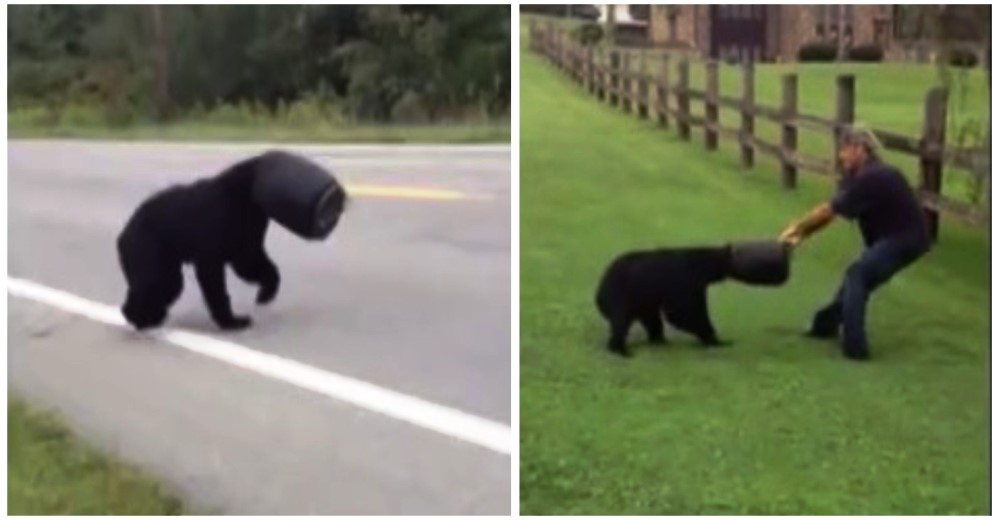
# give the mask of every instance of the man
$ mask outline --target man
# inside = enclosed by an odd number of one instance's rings
[[[849,359],[864,360],[870,357],[865,326],[866,305],[871,293],[928,251],[931,241],[922,208],[908,182],[898,170],[881,162],[878,156],[878,142],[873,133],[852,127],[843,134],[837,155],[843,170],[837,193],[830,201],[822,203],[804,217],[784,230],[778,239],[794,246],[826,226],[837,216],[857,221],[866,247],[860,256],[847,269],[842,283],[832,301],[815,314],[807,337],[837,339],[839,328],[843,326],[841,341],[843,354]]]

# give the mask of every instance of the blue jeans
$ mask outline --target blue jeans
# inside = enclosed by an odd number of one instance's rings
[[[869,353],[865,323],[866,306],[870,295],[878,288],[888,282],[891,278],[925,253],[927,249],[920,241],[902,237],[891,237],[878,240],[864,251],[846,270],[842,284],[831,302],[815,314],[810,332],[814,335],[829,337],[835,337],[839,327],[843,325],[842,349],[845,356],[852,359],[868,359]]]

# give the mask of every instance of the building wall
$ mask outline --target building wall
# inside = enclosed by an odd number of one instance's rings
[[[687,6],[693,11],[692,15],[695,21],[693,38],[696,46],[701,52],[702,57],[708,57],[711,46],[711,29],[709,5],[695,4]]]
[[[874,28],[875,18],[879,11],[881,11],[880,6],[873,4],[857,4],[853,6],[854,15],[853,26],[853,40],[855,44],[872,43],[874,40]]]
[[[668,42],[668,25],[667,6],[663,5],[651,5],[649,29],[650,27],[650,41],[655,46],[663,45]]]
[[[765,7],[768,21],[766,30],[765,53],[764,59],[769,61],[773,60],[780,55],[780,51],[781,31],[782,27],[781,20],[781,5],[769,5]]]
[[[832,41],[835,35],[827,27],[822,37],[817,33],[820,11],[815,5],[780,4],[768,6],[768,23],[765,46],[766,58],[781,62],[794,61],[801,46],[805,43],[822,39]],[[650,29],[650,43],[656,46],[678,45],[695,49],[703,56],[707,56],[710,49],[711,28],[708,5],[694,4],[678,5],[654,5],[651,10]],[[884,19],[891,30],[891,7],[883,4],[852,4],[850,13],[852,34],[851,40],[854,45],[875,42],[875,19]],[[831,4],[824,9],[826,24],[839,24],[839,17]],[[677,13],[674,39],[670,37],[669,13],[672,8]],[[888,49],[893,47],[892,41],[878,42]]]
[[[815,38],[816,13],[812,6],[806,5],[791,5],[785,4],[779,6],[779,15],[777,22],[780,27],[778,34],[778,41],[776,61],[783,62],[794,61],[800,46],[805,42]]]
[[[651,43],[656,46],[675,45],[690,47],[696,47],[695,34],[695,5],[653,5],[650,14],[650,31]],[[670,11],[676,12],[676,19],[673,38],[671,38]]]
[[[817,32],[817,25],[821,22],[819,9],[814,5],[792,5],[787,4],[779,6],[781,13],[778,19],[778,54],[780,61],[792,61],[796,59],[798,50],[803,44],[818,40],[835,41],[836,37],[841,31],[831,31],[829,26],[821,37]],[[856,45],[872,43],[880,43],[885,47],[891,46],[891,34],[887,34],[883,42],[875,42],[875,26],[878,19],[885,20],[887,29],[891,29],[891,6],[880,4],[852,4],[850,14],[851,44]],[[825,23],[835,25],[839,24],[840,18],[832,5],[826,5]]]

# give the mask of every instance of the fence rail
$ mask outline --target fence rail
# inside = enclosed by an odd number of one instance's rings
[[[664,129],[675,125],[680,139],[691,140],[692,127],[703,129],[705,149],[717,150],[720,136],[739,143],[742,166],[752,168],[757,152],[776,158],[781,166],[781,182],[786,188],[795,189],[799,171],[828,175],[836,172],[836,157],[822,158],[804,155],[798,149],[798,131],[805,130],[828,133],[835,144],[842,129],[854,122],[855,100],[853,75],[841,75],[836,78],[836,104],[833,118],[799,113],[797,79],[795,73],[782,76],[782,102],[779,108],[757,104],[754,91],[754,65],[749,61],[742,63],[742,93],[738,97],[719,93],[718,62],[705,61],[705,89],[699,90],[690,87],[690,60],[682,57],[671,71],[670,55],[664,54],[652,65],[647,53],[641,50],[585,46],[576,42],[566,33],[549,24],[544,27],[534,20],[530,25],[529,44],[533,51],[542,55],[599,99],[643,119],[651,119]],[[947,89],[931,88],[925,96],[923,134],[917,138],[881,129],[872,129],[885,148],[914,156],[918,159],[919,176],[915,190],[923,203],[933,238],[938,236],[939,214],[943,213],[975,225],[985,225],[989,219],[988,212],[975,205],[946,197],[941,193],[944,164],[969,172],[980,170],[989,158],[985,150],[947,148],[944,141],[947,110]],[[755,122],[758,117],[781,125],[781,144],[770,143],[755,135]],[[719,115],[721,107],[740,112],[740,128],[721,125]],[[704,104],[704,117],[691,114],[691,102]]]

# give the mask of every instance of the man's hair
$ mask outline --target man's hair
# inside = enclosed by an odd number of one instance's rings
[[[859,123],[854,124],[846,127],[842,130],[840,137],[841,146],[854,144],[861,145],[865,150],[868,156],[873,159],[879,160],[882,147],[881,143],[873,131],[863,124]]]

